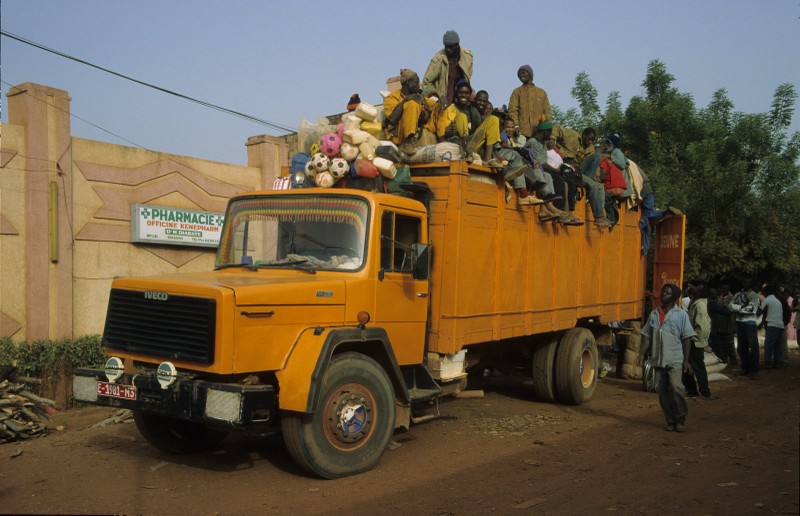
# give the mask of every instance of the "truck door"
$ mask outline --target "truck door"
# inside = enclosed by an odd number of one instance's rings
[[[377,282],[375,323],[385,328],[391,340],[399,364],[420,363],[423,354],[426,326],[429,288],[427,280],[414,280],[412,266],[413,244],[422,243],[422,219],[418,216],[404,214],[386,209],[381,216],[380,241],[380,273],[381,279]]]
[[[668,217],[656,224],[654,259],[654,271],[652,291],[657,298],[662,288],[668,282],[682,287],[684,264],[685,227],[686,219],[684,215]]]

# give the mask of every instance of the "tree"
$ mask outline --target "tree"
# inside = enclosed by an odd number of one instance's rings
[[[575,84],[571,90],[571,94],[578,102],[580,110],[579,120],[573,127],[580,129],[587,127],[596,127],[600,121],[601,117],[601,112],[597,100],[598,92],[591,83],[590,79],[587,73],[582,71],[575,77]]]
[[[790,281],[800,268],[800,166],[800,133],[788,134],[797,95],[792,84],[782,84],[775,90],[770,112],[750,114],[737,112],[725,89],[717,89],[707,107],[697,110],[692,96],[673,87],[675,78],[659,60],[649,62],[643,83],[644,95],[633,97],[624,110],[617,91],[608,95],[604,113],[600,113],[596,103],[597,94],[585,72],[578,75],[571,95],[578,101],[579,109],[570,108],[564,117],[577,122],[587,120],[596,110],[598,118],[592,122],[600,135],[619,131],[625,149],[648,175],[655,189],[659,206],[676,205],[687,213],[685,277],[693,279],[709,280],[747,276],[775,281]]]

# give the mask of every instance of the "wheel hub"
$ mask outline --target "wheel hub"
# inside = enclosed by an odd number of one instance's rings
[[[369,435],[372,428],[373,418],[373,411],[370,397],[365,394],[342,389],[336,396],[331,398],[326,411],[326,433],[330,442],[336,445],[343,446],[354,445]]]
[[[580,375],[581,383],[584,388],[589,388],[593,383],[595,375],[595,368],[592,362],[592,357],[590,352],[587,349],[582,355],[580,363]]]

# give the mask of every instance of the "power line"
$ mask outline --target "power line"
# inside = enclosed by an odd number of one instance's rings
[[[131,77],[105,68],[45,46],[22,37],[0,29],[0,34],[7,37],[45,51],[105,72],[130,81],[182,99],[190,101],[258,124],[263,125],[282,132],[289,133],[297,132],[294,128],[271,122],[250,115],[226,108],[207,102],[164,88]]]
[[[67,114],[71,117],[81,121],[93,127],[133,146],[159,155],[164,159],[171,161],[181,166],[188,166],[167,153],[150,149],[102,127],[69,111],[67,111],[53,104],[52,107]],[[46,161],[58,165],[58,161],[54,161],[42,158],[33,158],[19,154],[26,159],[33,159]],[[45,102],[33,95],[26,91],[21,92],[39,102]],[[12,89],[17,87],[0,78],[0,83],[7,85]]]

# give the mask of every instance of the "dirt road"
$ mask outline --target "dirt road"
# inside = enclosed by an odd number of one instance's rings
[[[145,444],[132,423],[92,427],[115,411],[102,408],[85,408],[58,414],[50,426],[65,425],[65,429],[33,441],[0,445],[0,513],[287,514],[391,514],[436,515],[511,514],[799,514],[800,354],[794,349],[787,369],[763,371],[759,380],[737,379],[712,383],[712,400],[689,399],[688,433],[666,432],[655,394],[643,393],[638,381],[602,378],[593,399],[579,408],[534,402],[527,387],[487,383],[484,398],[442,400],[440,418],[399,434],[375,470],[353,477],[330,481],[307,477],[293,464],[278,435],[259,439],[230,436],[218,451],[188,456],[169,456]]]

